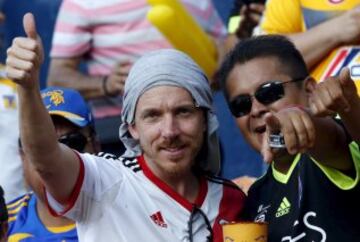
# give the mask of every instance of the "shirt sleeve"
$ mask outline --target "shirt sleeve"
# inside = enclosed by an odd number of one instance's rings
[[[303,26],[303,19],[301,11],[301,7],[298,0],[268,0],[266,3],[265,11],[260,24],[260,34],[288,34],[293,33],[302,32]]]
[[[57,202],[48,192],[47,194],[49,209],[54,211],[56,216],[65,216],[78,222],[86,220],[96,219],[103,213],[101,204],[102,204],[104,200],[108,201],[115,198],[123,180],[123,173],[119,160],[112,159],[108,159],[88,154],[79,154],[83,167],[83,180],[80,174],[78,179],[82,180],[79,188],[77,194],[72,194],[70,199],[75,201],[69,201],[68,205],[65,207]]]
[[[60,58],[67,58],[76,57],[80,56],[89,51],[91,44],[92,38],[90,20],[87,13],[87,10],[72,0],[63,0],[58,15],[56,22],[55,27],[52,43],[52,48],[50,54],[51,57]]]
[[[350,190],[354,188],[358,185],[360,178],[360,154],[359,145],[355,142],[351,142],[349,145],[349,151],[354,165],[355,173],[355,177],[348,176],[348,175],[334,168],[326,166],[317,161],[313,159],[312,159],[315,163],[322,171],[335,186],[342,190]]]

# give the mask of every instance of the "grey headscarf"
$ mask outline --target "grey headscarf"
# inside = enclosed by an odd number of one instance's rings
[[[179,51],[172,49],[163,49],[150,52],[141,57],[134,65],[131,70],[125,83],[125,87],[123,99],[122,119],[122,123],[120,127],[120,138],[126,148],[124,157],[134,157],[140,155],[142,152],[138,141],[132,138],[128,130],[128,125],[133,124],[135,117],[135,110],[138,99],[142,94],[151,88],[164,85],[181,87],[185,89],[191,94],[195,101],[195,106],[204,108],[207,112],[207,144],[207,154],[203,156],[205,159],[200,161],[200,166],[203,170],[208,171],[214,174],[218,174],[220,167],[220,158],[218,137],[216,133],[218,126],[218,121],[212,110],[212,93],[207,79],[205,75],[198,65],[189,57],[185,54]]]

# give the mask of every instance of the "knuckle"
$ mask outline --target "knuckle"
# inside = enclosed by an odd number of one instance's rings
[[[27,75],[28,74],[24,71],[20,71],[19,74],[19,79],[23,79],[21,80],[26,79]]]
[[[300,142],[302,145],[306,145],[307,141],[307,135],[302,132],[300,132],[298,136],[298,138]]]
[[[5,64],[6,62],[6,66],[11,66],[11,59],[12,59],[9,55],[6,59]]]
[[[322,114],[326,112],[326,108],[323,106],[318,106],[317,111],[318,109],[318,113]]]
[[[7,55],[11,55],[13,51],[13,48],[11,47],[9,47],[6,52],[7,52]]]
[[[29,43],[29,48],[33,50],[35,50],[37,47],[37,42],[34,40],[30,40]]]
[[[335,92],[333,96],[335,97],[333,97],[335,102],[337,102],[341,101],[343,97],[344,97],[342,92],[338,91],[340,92]]]
[[[29,55],[29,60],[33,61],[36,60],[37,56],[35,52],[30,52]]]
[[[282,132],[284,136],[284,138],[286,138],[290,140],[294,140],[293,139],[295,135],[294,134],[295,130],[287,128],[285,128]]]
[[[325,109],[331,107],[333,105],[334,101],[334,99],[327,99],[323,100],[323,103],[325,107],[324,106]]]
[[[18,45],[20,43],[20,39],[21,38],[17,37],[13,39],[12,44],[14,45]]]
[[[12,71],[8,68],[5,69],[7,78],[8,78],[12,79],[13,75]]]
[[[34,67],[34,63],[30,62],[27,62],[25,66],[25,69],[28,71],[32,70]]]

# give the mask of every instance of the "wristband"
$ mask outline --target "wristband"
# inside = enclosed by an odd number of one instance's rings
[[[279,134],[270,134],[269,137],[269,141],[268,139],[269,145],[272,148],[286,148],[284,137],[282,133],[277,133]]]

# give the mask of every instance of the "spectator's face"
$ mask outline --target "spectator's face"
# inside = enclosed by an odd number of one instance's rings
[[[266,105],[261,103],[253,96],[261,85],[274,81],[286,82],[292,79],[290,76],[281,71],[281,65],[277,59],[272,57],[256,58],[243,64],[237,64],[230,73],[227,82],[226,89],[229,95],[230,102],[240,95],[249,94],[252,96],[251,100],[252,104],[251,107],[246,115],[236,118],[236,122],[242,133],[251,146],[260,152],[262,143],[266,128],[264,120],[264,115],[268,112],[276,112],[284,108],[296,105],[306,105],[306,99],[305,91],[299,87],[299,83],[291,83],[283,85],[284,91],[284,96],[278,100]],[[246,105],[239,105],[239,108],[243,108]]]
[[[71,148],[79,152],[96,153],[100,151],[97,146],[95,137],[90,136],[92,133],[89,127],[81,128],[78,127],[61,117],[54,115],[52,118],[58,136],[59,142],[63,143],[67,145]]]
[[[193,99],[187,90],[182,88],[170,86],[158,86],[150,89],[143,94],[137,102],[135,118],[135,124],[129,127],[130,132],[134,138],[139,140],[142,149],[146,160],[152,171],[158,176],[181,175],[191,172],[191,167],[193,166],[195,158],[202,146],[206,124],[203,111],[199,108],[195,107]]]
[[[27,183],[34,192],[36,193],[40,200],[44,202],[45,196],[42,185],[41,179],[39,175],[32,164],[27,158],[25,154],[21,151],[22,160],[23,162],[24,176]],[[58,138],[63,137],[71,133],[75,133],[79,132],[83,134],[85,137],[89,137],[89,130],[86,128],[80,129],[68,121],[62,118],[52,116]],[[94,152],[94,147],[91,142],[91,139],[89,138],[84,150],[84,151],[89,152]]]

